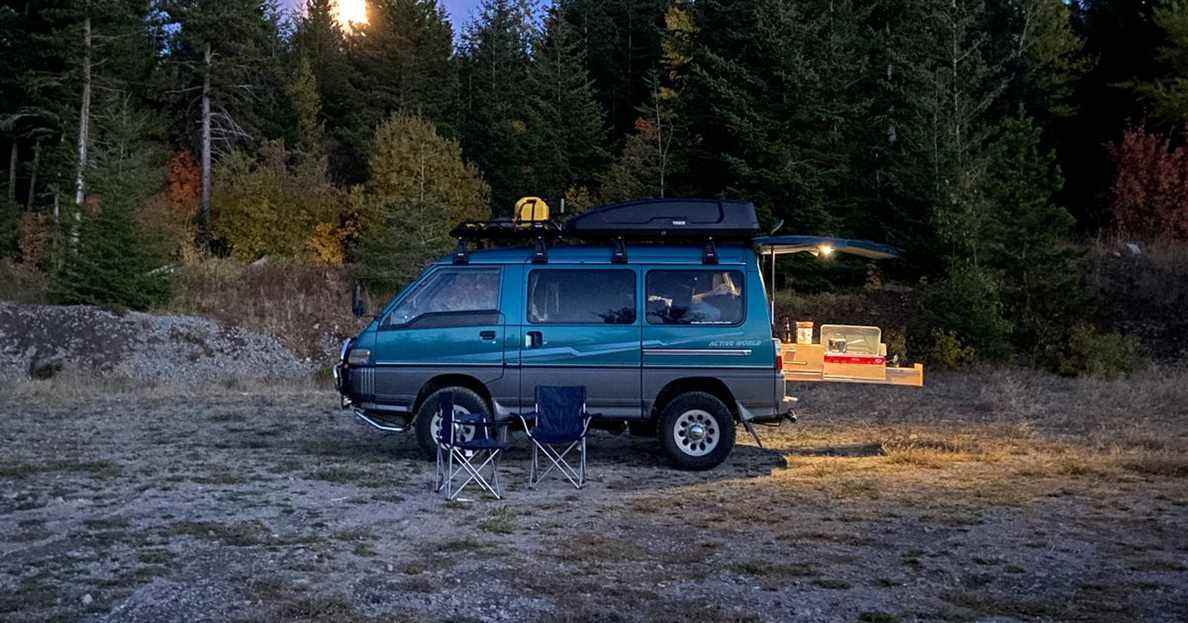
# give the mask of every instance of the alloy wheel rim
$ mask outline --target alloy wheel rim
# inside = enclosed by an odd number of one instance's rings
[[[712,452],[717,446],[720,440],[720,431],[716,419],[706,411],[698,409],[683,412],[678,418],[672,432],[674,441],[684,454],[697,457],[704,456]]]

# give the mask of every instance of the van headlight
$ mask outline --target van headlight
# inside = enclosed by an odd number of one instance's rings
[[[347,362],[349,365],[356,366],[364,366],[368,364],[372,353],[367,349],[360,349],[356,348],[349,351]]]
[[[353,341],[353,338],[348,338],[343,341],[340,346],[340,362],[345,362],[347,358],[351,345]]]

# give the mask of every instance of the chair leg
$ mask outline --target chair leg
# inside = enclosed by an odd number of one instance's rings
[[[537,452],[536,443],[532,443],[532,461],[527,469],[527,486],[530,489],[536,489],[536,462]]]
[[[580,454],[580,462],[578,482],[578,488],[580,489],[585,485],[586,469],[586,464],[587,460],[586,453],[587,448],[584,436],[581,441]]]
[[[452,483],[454,475],[453,462],[454,451],[452,446],[449,451],[447,470],[445,474],[445,484],[444,482],[445,496],[448,499],[452,499],[451,494]]]
[[[501,451],[497,450],[496,449],[493,463],[492,464],[493,475],[492,479],[496,492],[496,497],[502,500],[502,491],[501,482],[499,478],[499,463]]]
[[[436,459],[434,476],[433,491],[436,493],[440,492],[443,484],[443,476],[442,471],[443,467],[442,454],[442,450],[440,444],[438,444],[436,450]]]

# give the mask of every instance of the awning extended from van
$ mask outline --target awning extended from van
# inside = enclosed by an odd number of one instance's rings
[[[860,256],[870,259],[891,259],[899,257],[899,250],[888,245],[862,240],[843,239],[818,236],[788,235],[784,236],[767,236],[756,238],[752,241],[763,255],[783,255],[799,253],[810,253],[820,256],[829,256],[836,252]]]

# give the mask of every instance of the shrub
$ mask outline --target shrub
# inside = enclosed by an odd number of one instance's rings
[[[953,332],[937,328],[932,330],[930,343],[927,347],[926,359],[930,365],[948,369],[956,369],[964,367],[974,362],[977,354],[973,348],[963,346],[960,340]]]
[[[1124,133],[1122,140],[1111,148],[1111,155],[1118,169],[1111,192],[1111,204],[1115,228],[1122,237],[1150,239],[1165,238],[1188,241],[1188,155],[1184,147],[1172,148],[1170,137],[1132,127]]]
[[[197,262],[201,255],[196,240],[195,220],[197,216],[201,184],[199,168],[188,151],[181,151],[171,155],[166,163],[165,188],[142,207],[138,217],[141,224],[145,229],[161,236],[165,240],[167,256],[187,264]]]
[[[12,258],[17,256],[19,249],[19,212],[16,205],[4,199],[0,199],[0,258]]]
[[[0,258],[0,300],[28,304],[44,304],[47,300],[46,290],[47,286],[45,274],[32,265],[25,263],[19,263],[6,258]]]
[[[967,263],[960,263],[950,268],[943,281],[925,287],[914,331],[915,339],[927,340],[935,353],[939,339],[944,357],[951,360],[959,360],[968,352],[985,359],[1002,359],[1010,353],[1009,339],[1012,329],[1011,323],[1005,318],[997,281],[989,272]],[[937,338],[936,329],[945,337]]]
[[[1089,375],[1110,378],[1131,374],[1141,369],[1147,361],[1137,339],[1115,333],[1101,333],[1090,325],[1080,324],[1072,327],[1058,361],[1052,367],[1056,373],[1067,376]]]
[[[233,256],[242,261],[251,261],[264,256],[273,256],[331,264],[342,264],[342,244],[347,234],[340,229],[344,220],[345,196],[327,180],[326,159],[308,160],[294,158],[281,141],[266,143],[259,158],[237,151],[222,162],[212,203],[214,214],[212,230],[229,245]]]
[[[32,212],[28,212],[21,215],[18,222],[18,241],[19,253],[23,263],[33,266],[40,266],[49,250],[53,231],[53,222],[48,215]]]

